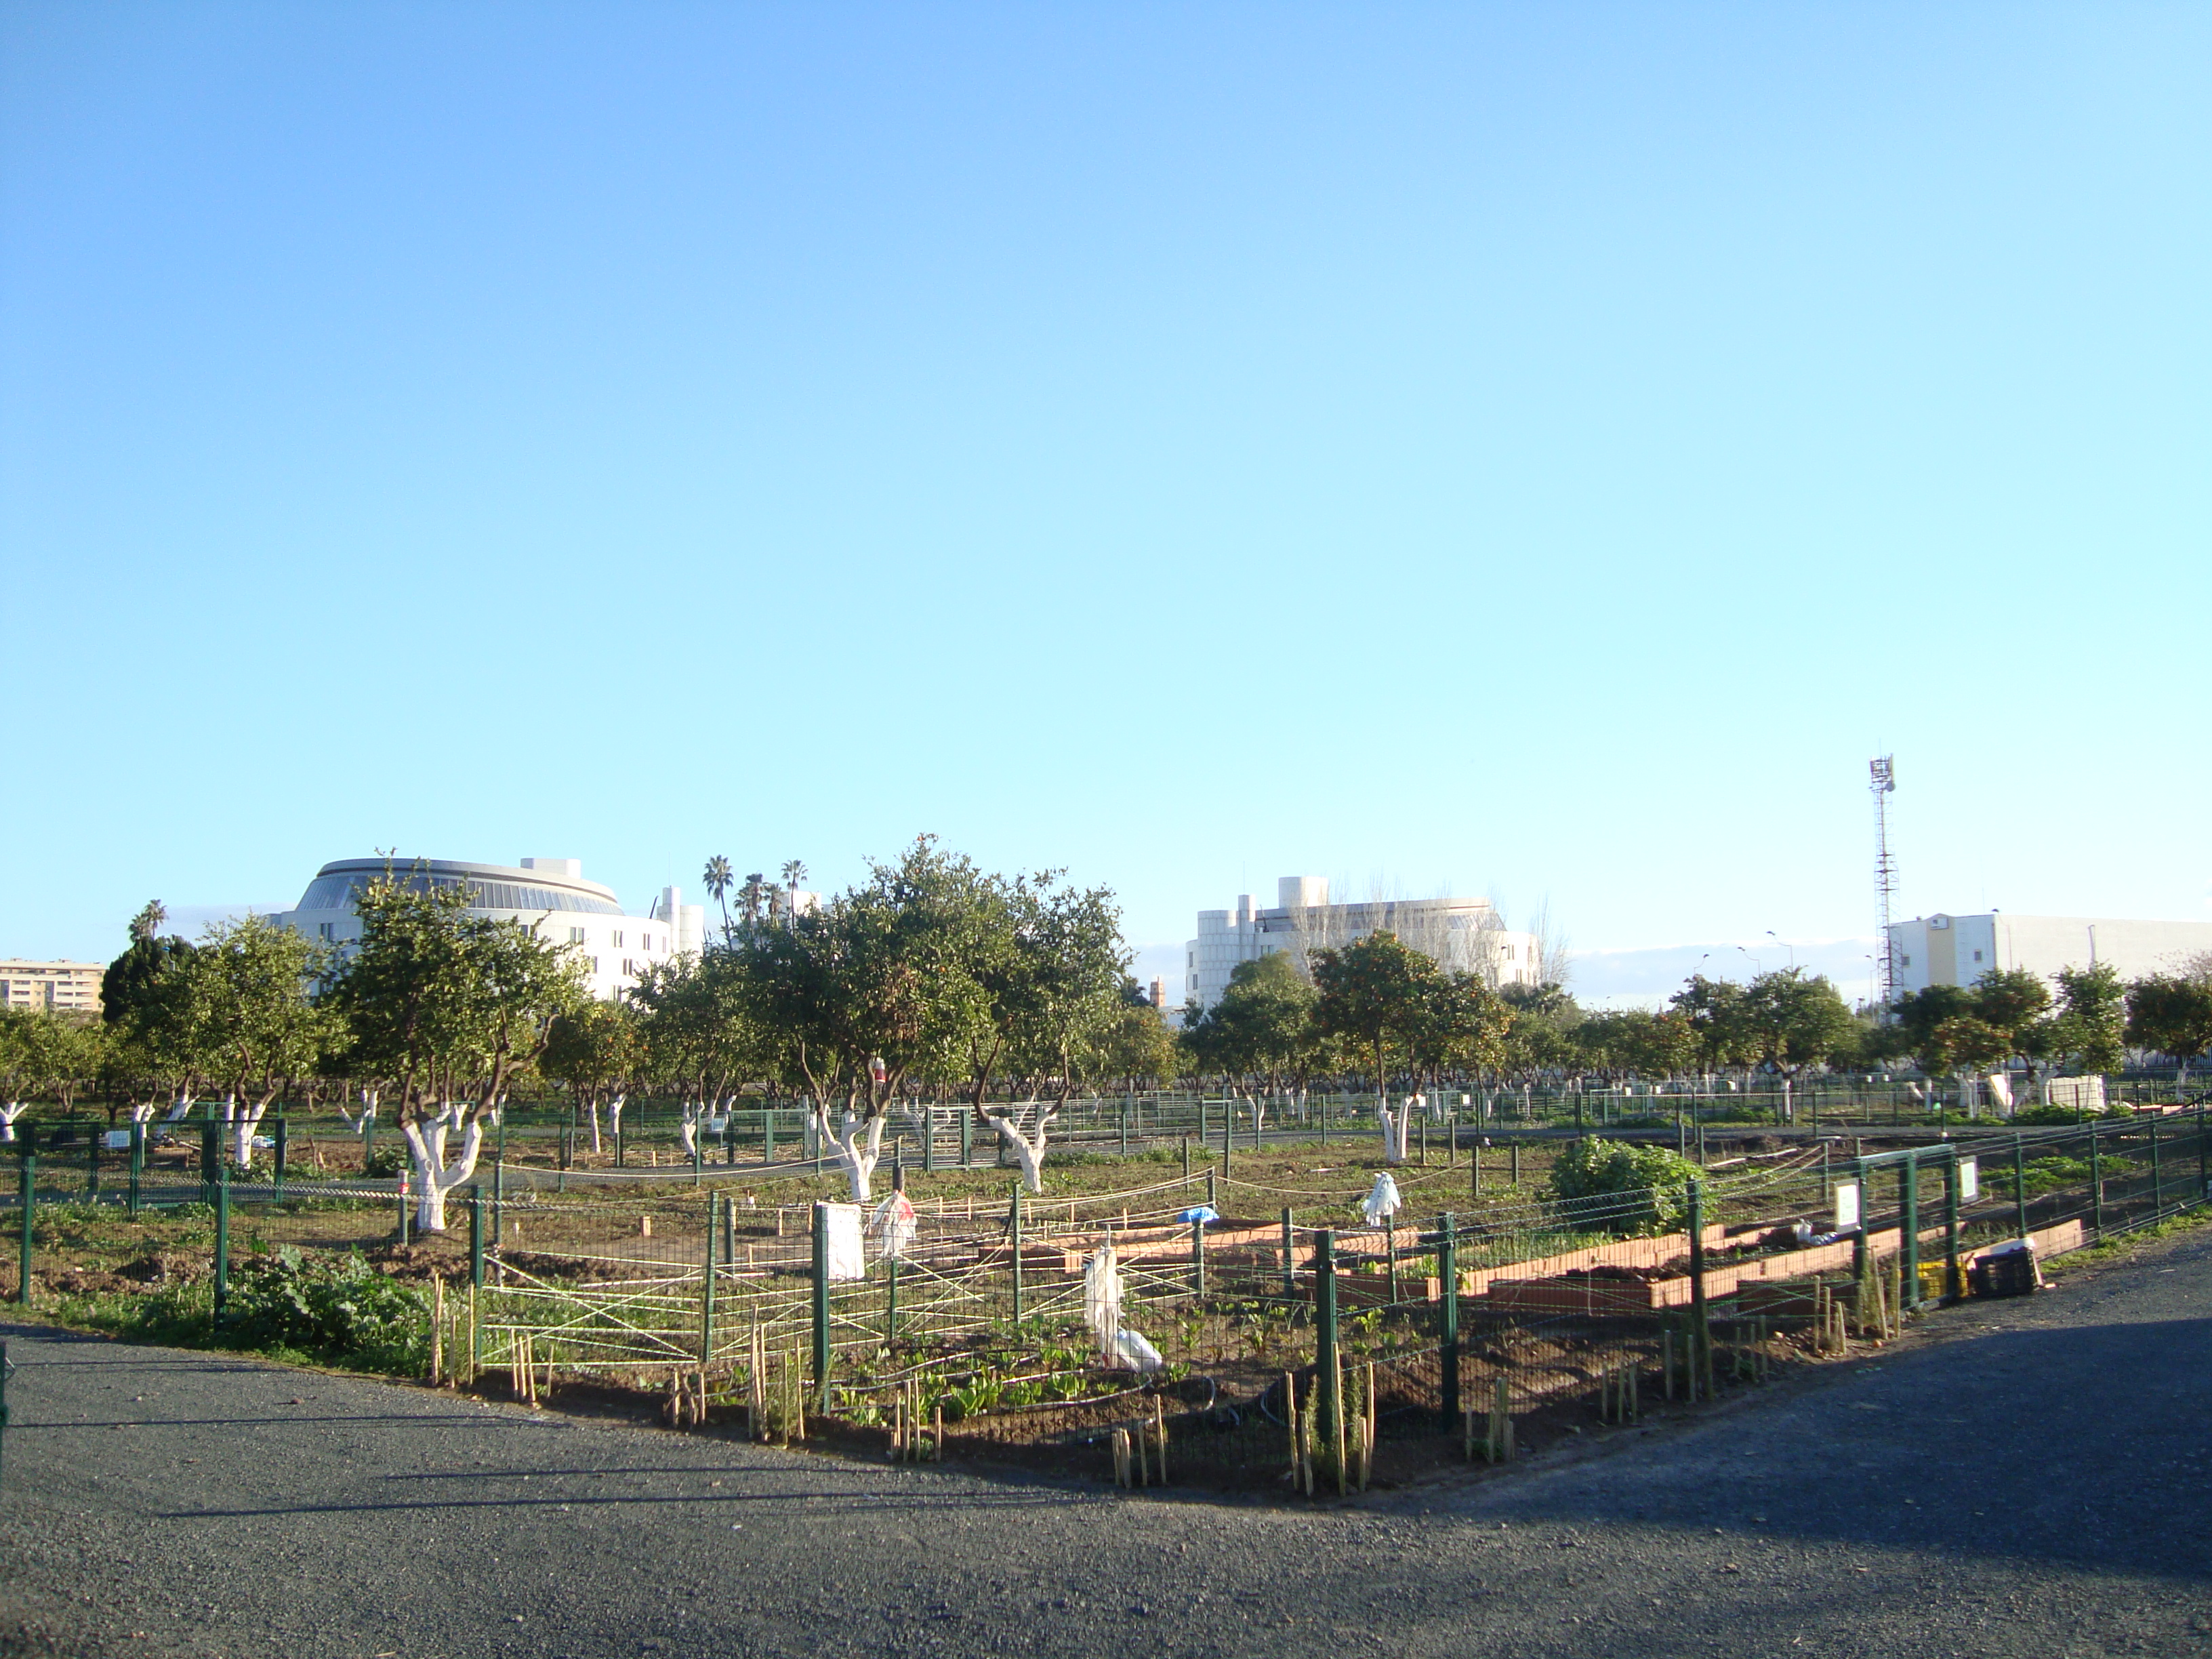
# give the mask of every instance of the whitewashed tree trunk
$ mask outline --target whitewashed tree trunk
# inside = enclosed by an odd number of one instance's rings
[[[1042,1167],[1049,1123],[1056,1114],[1057,1108],[1047,1108],[1039,1113],[1033,1138],[1024,1136],[1012,1114],[994,1115],[992,1121],[1003,1143],[1015,1154],[1019,1164],[1025,1190],[1035,1194],[1042,1192]]]
[[[617,1138],[621,1135],[622,1118],[626,1103],[626,1093],[617,1093],[611,1097],[608,1103],[609,1133]],[[595,1133],[595,1152],[597,1147]]]
[[[237,1105],[233,1099],[226,1098],[226,1121],[230,1126],[233,1161],[240,1170],[250,1169],[255,1132],[267,1109],[268,1102],[249,1108]]]
[[[362,1111],[357,1118],[348,1113],[342,1096],[335,1103],[338,1112],[349,1131],[357,1133],[365,1133],[368,1126],[376,1118],[379,1097],[376,1091],[363,1089],[362,1092]]]
[[[159,1109],[154,1102],[143,1102],[134,1104],[130,1109],[130,1121],[135,1124],[146,1124],[151,1122]]]
[[[703,1102],[687,1100],[682,1105],[682,1119],[679,1127],[679,1140],[684,1157],[691,1158],[697,1156],[697,1139],[700,1121],[704,1111]]]
[[[864,1123],[848,1110],[842,1112],[839,1130],[834,1133],[829,1129],[826,1107],[818,1106],[809,1117],[817,1134],[833,1146],[848,1176],[853,1203],[865,1203],[870,1201],[872,1176],[878,1163],[885,1119],[880,1115],[869,1119]]]
[[[1395,1165],[1405,1162],[1407,1132],[1413,1113],[1411,1099],[1395,1111],[1386,1104],[1378,1108],[1383,1134],[1385,1164]]]
[[[482,1146],[484,1125],[481,1115],[469,1118],[465,1126],[459,1160],[448,1167],[446,1158],[447,1139],[459,1115],[448,1102],[427,1123],[418,1120],[404,1125],[403,1131],[416,1183],[416,1224],[418,1232],[446,1231],[446,1200],[449,1193],[471,1178]]]
[[[589,1104],[589,1120],[591,1133],[592,1154],[597,1155],[602,1151],[601,1127],[601,1103],[595,1095]]]
[[[0,1103],[0,1143],[12,1143],[17,1139],[15,1127],[16,1121],[25,1109],[22,1102],[16,1101]]]
[[[166,1116],[165,1121],[174,1122],[183,1121],[188,1114],[195,1100],[195,1097],[188,1091],[180,1091],[178,1098],[172,1105]]]

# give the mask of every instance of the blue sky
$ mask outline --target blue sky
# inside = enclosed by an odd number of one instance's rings
[[[1866,758],[1893,750],[1902,907],[2212,918],[2199,647],[2208,594],[2208,219],[2212,11],[2188,6],[95,5],[17,3],[0,15],[0,637],[15,693],[0,854],[0,954],[108,957],[136,907],[290,902],[320,861],[379,848],[490,860],[575,855],[635,908],[720,851],[744,872],[801,857],[830,886],[925,830],[999,867],[1056,866],[1116,888],[1149,967],[1170,968],[1194,912],[1301,871],[1498,895],[1516,922],[1540,903],[1590,952],[1781,937],[1856,962],[1873,929]]]

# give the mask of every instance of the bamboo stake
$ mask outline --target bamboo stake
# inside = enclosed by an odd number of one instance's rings
[[[942,1462],[945,1447],[945,1436],[943,1410],[941,1403],[933,1407],[933,1442],[931,1454],[931,1462]]]
[[[1340,1348],[1334,1359],[1334,1456],[1335,1478],[1340,1498],[1347,1494],[1346,1449],[1347,1432],[1343,1369]]]
[[[431,1326],[431,1348],[429,1365],[429,1382],[434,1388],[442,1386],[444,1324],[446,1316],[443,1276],[433,1277],[433,1305]]]
[[[1164,1405],[1158,1395],[1155,1395],[1153,1400],[1155,1428],[1158,1437],[1157,1454],[1161,1485],[1166,1485],[1168,1480],[1167,1435],[1164,1421]]]
[[[1284,1375],[1285,1415],[1290,1446],[1290,1467],[1294,1491],[1298,1484],[1300,1456],[1299,1420],[1295,1378],[1292,1373],[1285,1371]]]

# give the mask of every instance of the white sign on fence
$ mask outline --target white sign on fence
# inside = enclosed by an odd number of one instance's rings
[[[1961,1159],[1958,1165],[1960,1198],[1961,1202],[1971,1202],[1979,1196],[1978,1158]]]
[[[1861,1189],[1857,1182],[1846,1182],[1838,1184],[1834,1192],[1834,1209],[1836,1231],[1841,1231],[1859,1224]]]
[[[127,1130],[110,1130],[104,1132],[104,1146],[110,1150],[128,1150],[131,1145],[132,1131]]]

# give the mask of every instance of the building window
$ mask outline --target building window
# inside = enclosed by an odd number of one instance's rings
[[[1984,957],[1982,950],[1978,949],[1972,951],[1972,960],[1976,963],[1981,963]]]
[[[624,933],[621,931],[614,931],[611,936],[611,943],[614,947],[619,948],[624,945]]]
[[[589,970],[594,976],[599,973],[599,959],[596,957],[588,957],[590,966]]]
[[[586,933],[583,927],[572,926],[568,930],[570,944],[581,944],[585,942]]]
[[[1909,954],[1901,955],[1900,963],[1902,966],[1909,968],[1911,964],[1911,958]]]
[[[319,938],[327,941],[334,938],[334,923],[324,922],[318,925]]]

